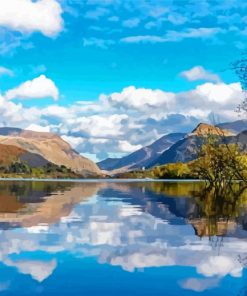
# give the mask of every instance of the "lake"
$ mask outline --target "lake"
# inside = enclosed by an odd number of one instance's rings
[[[247,224],[247,196],[243,191],[236,200],[230,197],[225,201],[216,198],[209,192],[205,192],[202,184],[197,182],[108,182],[104,181],[78,182],[38,181],[12,181],[0,181],[0,295],[122,295],[126,296],[141,295],[157,296],[182,295],[247,295]]]

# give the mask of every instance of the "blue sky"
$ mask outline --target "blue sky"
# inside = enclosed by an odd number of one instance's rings
[[[209,121],[213,111],[220,121],[233,120],[236,116],[234,109],[242,97],[237,78],[229,68],[231,63],[241,57],[241,53],[246,49],[247,4],[242,1],[233,0],[221,1],[194,1],[94,0],[82,1],[68,0],[10,0],[0,2],[0,111],[2,119],[0,124],[57,132],[83,154],[95,159],[102,159],[108,156],[121,155],[131,152],[169,132],[178,131],[188,131],[201,121]]]

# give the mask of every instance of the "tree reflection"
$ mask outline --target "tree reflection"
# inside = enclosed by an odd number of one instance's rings
[[[245,211],[245,208],[247,204],[247,195],[246,186],[240,183],[234,183],[233,185],[224,187],[220,186],[209,187],[205,186],[199,191],[193,191],[192,194],[195,200],[197,207],[197,209],[188,217],[189,221],[194,227],[197,235],[201,237],[206,236],[212,237],[213,236],[223,236],[229,231],[235,228],[241,217]]]

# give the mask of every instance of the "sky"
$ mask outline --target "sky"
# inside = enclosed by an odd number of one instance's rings
[[[219,122],[232,121],[239,118],[234,110],[243,98],[241,87],[235,74],[231,69],[231,64],[240,58],[246,49],[247,29],[247,2],[240,0],[181,0],[177,1],[163,0],[38,0],[0,0],[0,126],[11,126],[40,131],[51,131],[59,134],[80,153],[96,161],[109,157],[120,157],[151,143],[163,135],[173,132],[189,132],[200,122],[212,122],[213,118]]]

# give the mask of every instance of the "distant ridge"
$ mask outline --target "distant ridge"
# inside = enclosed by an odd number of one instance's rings
[[[183,138],[187,134],[181,133],[173,133],[164,136],[159,139],[150,145],[144,147],[124,157],[120,158],[109,158],[102,161],[98,163],[99,167],[103,170],[111,171],[116,170],[126,171],[136,169],[140,169],[148,166],[158,157],[166,150],[179,140]]]
[[[226,129],[233,133],[237,134],[247,130],[247,119],[242,119],[244,120],[240,120],[232,122],[227,122],[218,124],[217,126],[221,128]]]
[[[190,133],[183,139],[179,141],[173,145],[167,150],[163,153],[154,162],[149,165],[149,167],[171,163],[182,162],[187,162],[195,159],[198,155],[198,149],[202,145],[203,141],[203,137],[206,135],[217,135],[226,137],[226,141],[229,143],[238,143],[242,151],[246,151],[247,139],[247,132],[242,132],[235,136],[233,133],[208,124],[201,123]]]

